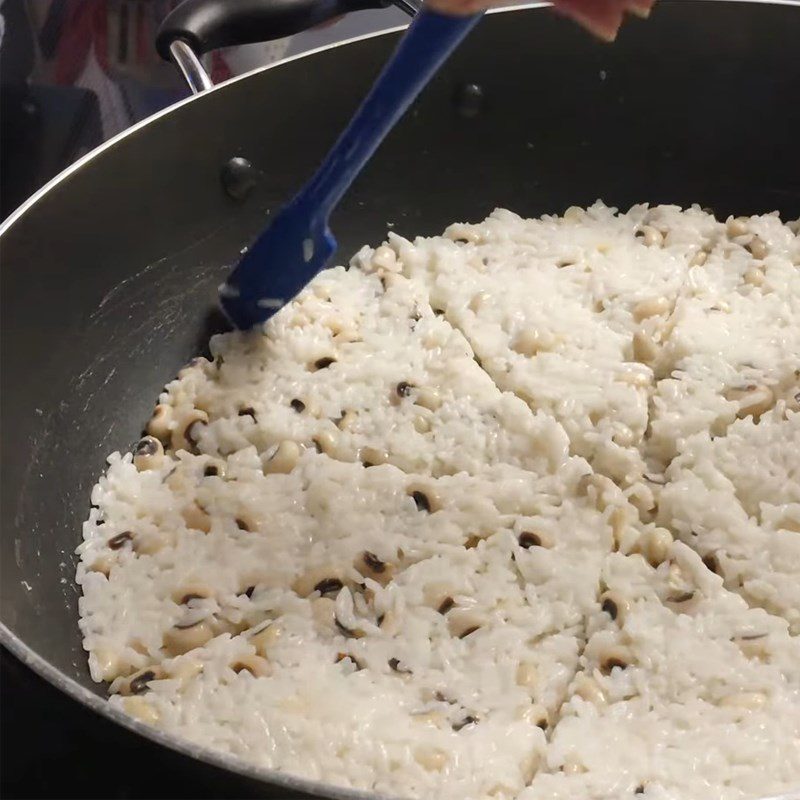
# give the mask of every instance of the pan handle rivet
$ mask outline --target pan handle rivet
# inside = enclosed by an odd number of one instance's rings
[[[457,87],[453,97],[453,100],[456,111],[461,117],[468,118],[476,117],[481,111],[483,107],[485,98],[483,89],[480,85],[472,83],[466,83]]]
[[[232,157],[223,167],[221,171],[221,180],[224,190],[228,196],[237,201],[243,201],[252,191],[255,187],[257,182],[255,169],[249,161],[242,157]]]

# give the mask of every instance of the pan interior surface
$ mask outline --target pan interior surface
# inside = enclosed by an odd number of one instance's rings
[[[2,622],[12,634],[69,680],[100,695],[104,690],[89,680],[78,630],[74,551],[93,487],[111,450],[127,450],[137,439],[161,388],[190,357],[204,352],[209,336],[225,326],[214,310],[215,289],[263,221],[311,171],[359,101],[397,39],[389,34],[326,50],[249,76],[186,104],[120,139],[55,185],[7,227],[2,236]],[[647,23],[631,22],[613,48],[597,43],[568,23],[538,9],[491,15],[461,48],[382,147],[333,220],[343,263],[362,243],[379,243],[389,228],[403,235],[433,235],[454,219],[478,221],[498,205],[530,217],[597,200],[625,208],[634,202],[702,204],[720,215],[780,211],[785,219],[800,214],[797,144],[800,139],[800,63],[796,58],[800,13],[789,6],[711,2],[663,2]],[[220,173],[234,156],[246,157],[255,167],[255,189],[242,201],[224,192]]]

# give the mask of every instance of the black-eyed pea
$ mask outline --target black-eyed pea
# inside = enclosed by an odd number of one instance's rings
[[[390,636],[397,634],[400,630],[400,618],[391,608],[378,617],[377,623],[382,632]]]
[[[196,452],[197,439],[200,428],[208,423],[208,416],[206,412],[196,408],[191,408],[175,415],[175,425],[171,432],[170,443],[174,451],[184,450],[188,452]]]
[[[214,637],[214,632],[210,622],[203,620],[186,627],[176,625],[165,632],[163,638],[163,649],[171,656],[178,656],[205,645]]]
[[[726,225],[726,231],[729,238],[734,238],[745,235],[749,232],[749,219],[745,217],[739,217],[735,218],[728,218]]]
[[[592,473],[581,476],[578,483],[578,491],[582,494],[588,496],[593,493],[595,497],[595,507],[602,512],[608,507],[607,496],[609,492],[613,495],[617,491],[614,483],[608,477]]]
[[[137,535],[133,545],[135,553],[141,556],[154,555],[164,549],[169,543],[165,533],[161,529],[145,532]]]
[[[564,220],[570,222],[579,222],[583,220],[586,214],[586,212],[581,207],[575,206],[570,206],[565,210],[563,217]]]
[[[149,655],[149,648],[140,638],[134,638],[129,641],[128,646],[133,650],[141,655]]]
[[[120,695],[127,696],[144,694],[150,690],[150,682],[162,679],[166,677],[166,673],[160,665],[152,665],[139,670],[131,675],[120,684],[117,691]]]
[[[609,519],[611,525],[613,541],[616,549],[621,552],[628,552],[637,538],[637,533],[631,524],[632,520],[632,512],[629,508],[620,506],[615,506],[611,512]]]
[[[108,578],[115,563],[115,561],[111,556],[104,554],[95,559],[88,568],[89,572],[96,572],[101,574]]]
[[[153,435],[147,435],[140,440],[135,446],[133,450],[133,462],[136,469],[140,472],[159,468],[164,462],[164,450],[161,441]]]
[[[746,284],[756,287],[761,287],[764,283],[766,278],[764,270],[758,267],[750,267],[744,272],[743,279]]]
[[[364,637],[365,633],[363,629],[349,627],[345,624],[334,614],[334,623],[338,633],[346,638],[350,638],[359,639]]]
[[[471,299],[468,306],[470,310],[476,313],[480,310],[491,297],[487,292],[482,291],[475,294]]]
[[[297,464],[301,453],[300,447],[296,442],[289,440],[285,440],[278,445],[263,466],[263,470],[265,474],[287,474],[291,472]]]
[[[382,269],[391,272],[398,272],[402,267],[398,264],[397,255],[393,249],[389,246],[384,244],[378,247],[375,251],[372,257],[372,265],[377,269]]]
[[[317,371],[329,368],[332,365],[338,360],[334,357],[330,356],[325,356],[315,360],[311,367],[311,371]]]
[[[272,672],[271,664],[264,658],[257,655],[246,655],[236,659],[231,665],[233,672],[237,674],[246,672],[256,678],[269,676]]]
[[[621,625],[623,623],[630,606],[628,600],[618,592],[609,590],[603,593],[599,598],[600,602],[601,610],[608,615],[611,619]]]
[[[785,516],[777,523],[777,527],[782,530],[789,531],[795,533],[800,533],[800,515],[796,516],[791,516],[792,513],[790,509],[787,516]]]
[[[334,565],[326,564],[308,570],[296,578],[291,587],[299,597],[307,597],[317,591],[321,596],[336,595],[343,588],[345,584],[342,570]]]
[[[336,422],[337,428],[342,431],[348,431],[352,430],[358,419],[358,414],[354,411],[350,410],[346,410]]]
[[[673,538],[671,533],[667,529],[653,526],[644,531],[641,537],[641,542],[640,547],[642,554],[651,566],[657,566],[666,560],[673,543]]]
[[[328,315],[323,321],[323,325],[332,333],[334,337],[339,334],[349,326],[349,322],[342,317],[337,315]]]
[[[343,326],[341,330],[333,335],[333,342],[337,344],[352,343],[363,341],[361,335],[358,329],[355,325],[349,324],[344,326]]]
[[[566,775],[576,775],[585,773],[589,770],[573,755],[569,754],[566,758],[564,763],[561,768],[562,773]]]
[[[332,431],[326,430],[319,433],[313,437],[313,441],[318,451],[332,457],[336,454],[338,446],[338,438]]]
[[[423,598],[427,606],[439,610],[440,613],[445,613],[454,607],[455,603],[452,596],[457,593],[455,588],[452,583],[441,581],[434,581],[424,585],[423,590]],[[448,607],[443,611],[441,610],[444,605]]]
[[[756,711],[761,709],[765,706],[767,699],[763,693],[759,692],[738,692],[725,696],[720,700],[719,705],[723,707],[732,707],[749,711]]]
[[[641,482],[636,482],[630,489],[629,502],[640,512],[640,516],[643,520],[655,510],[657,505],[656,497],[652,488],[645,483]]]
[[[768,634],[751,634],[734,637],[733,641],[747,658],[755,659],[761,661],[768,661],[770,652]]]
[[[111,648],[101,646],[93,649],[91,652],[91,657],[95,671],[99,672],[101,679],[109,682],[118,677],[126,673],[130,667],[127,661],[120,656],[120,654]]]
[[[201,600],[209,598],[213,596],[213,591],[207,584],[200,581],[191,581],[181,585],[181,586],[172,592],[172,601],[179,605],[186,605],[195,600]]]
[[[186,469],[183,463],[179,463],[169,470],[163,480],[164,485],[177,494],[189,493],[196,483],[196,475],[190,475],[190,470]]]
[[[395,568],[393,564],[384,561],[370,551],[364,551],[354,560],[354,566],[359,573],[365,577],[369,577],[384,586],[392,580]]]
[[[209,533],[212,526],[212,520],[209,514],[196,503],[191,503],[182,509],[181,514],[187,527],[191,529],[200,531],[204,533]]]
[[[573,687],[574,693],[586,701],[594,705],[599,706],[604,705],[607,701],[606,696],[595,679],[585,674],[581,674],[576,677]]]
[[[551,350],[555,344],[555,337],[547,331],[534,328],[528,328],[519,332],[512,343],[512,349],[519,354],[531,357],[535,356],[540,352]]]
[[[257,629],[248,639],[255,649],[257,654],[263,658],[267,658],[270,650],[274,647],[281,638],[282,632],[281,626],[274,622],[270,622],[265,626]],[[334,605],[333,601],[326,598],[319,598],[312,603],[323,603],[330,606],[329,611],[331,612],[325,617],[330,619],[330,627],[333,628],[333,619]],[[312,614],[316,610],[312,605]]]
[[[132,545],[135,540],[135,534],[131,531],[124,531],[109,538],[106,543],[109,549],[114,551],[119,550],[128,545]]]
[[[209,459],[203,468],[203,477],[218,477],[224,479],[226,472],[226,463],[219,459]]]
[[[667,577],[667,593],[664,601],[676,610],[686,610],[686,604],[695,599],[696,593],[694,588],[689,579],[678,564],[672,562],[669,566]]]
[[[160,719],[160,714],[154,705],[142,697],[132,696],[126,697],[123,701],[123,707],[126,713],[142,722],[151,725],[156,725]]]
[[[441,509],[442,505],[438,494],[429,485],[415,483],[410,485],[405,492],[413,499],[418,511],[430,513],[433,513]]]
[[[661,231],[654,227],[649,225],[644,225],[636,234],[636,238],[641,239],[645,246],[650,247],[659,247],[663,245],[664,241],[664,236]]]
[[[532,703],[521,710],[520,718],[531,725],[538,727],[546,731],[550,723],[548,711],[540,704]]]
[[[231,636],[235,636],[247,630],[250,626],[245,619],[233,620],[225,616],[215,615],[210,620],[212,629],[215,636],[228,632]]]
[[[181,686],[185,686],[195,677],[203,671],[203,663],[190,658],[183,658],[169,667],[169,678],[180,682]]]
[[[423,746],[415,748],[414,757],[418,764],[428,771],[441,771],[448,764],[448,756],[446,752],[438,748]]]
[[[620,645],[613,645],[606,648],[600,657],[599,666],[601,672],[606,675],[611,674],[614,669],[619,669],[623,670],[630,666],[633,660],[632,655],[629,649]]]
[[[625,366],[616,376],[617,380],[640,389],[649,387],[654,382],[654,377],[652,369],[646,365],[639,362],[628,362]]]
[[[477,631],[484,625],[486,621],[483,615],[472,609],[459,608],[455,608],[447,614],[447,621],[448,629],[451,635],[460,639],[464,639]]]
[[[636,361],[646,364],[649,364],[655,361],[659,353],[659,349],[652,336],[642,328],[634,333],[632,341],[633,352],[633,356]]]
[[[536,666],[531,662],[527,661],[523,661],[518,664],[515,675],[516,684],[519,686],[529,690],[535,690],[538,684],[538,672]]]
[[[253,514],[247,511],[240,511],[234,519],[236,525],[239,530],[250,533],[258,531],[260,528],[260,520]]]
[[[439,393],[435,388],[429,387],[424,387],[417,390],[416,396],[414,401],[416,405],[431,411],[437,411],[441,406],[443,401]]]
[[[533,780],[540,767],[542,756],[539,752],[531,751],[524,756],[520,764],[521,775],[524,785],[528,786]],[[508,787],[507,792],[508,800],[517,797],[519,792],[518,789]],[[498,800],[502,800],[503,796],[500,794]]]
[[[709,307],[710,310],[728,314],[727,313],[731,313],[731,306],[727,301],[720,299],[713,305]]]
[[[547,534],[540,530],[527,530],[520,533],[518,537],[518,543],[521,548],[528,550],[535,548],[543,548],[547,549],[552,548],[553,544],[552,538]]]
[[[441,712],[435,711],[423,712],[415,713],[411,716],[415,723],[434,727],[443,727],[445,722],[445,717]]]
[[[773,390],[765,385],[750,384],[742,387],[734,387],[727,390],[724,395],[727,400],[737,403],[737,417],[741,419],[751,415],[757,423],[762,414],[772,408],[775,403],[775,396]]]
[[[747,248],[755,259],[761,260],[767,257],[769,251],[767,246],[763,239],[761,239],[758,235],[754,235]]]
[[[387,463],[389,460],[389,452],[383,449],[369,446],[365,446],[359,452],[359,459],[364,467],[371,467]]]
[[[172,406],[161,403],[156,406],[152,415],[147,425],[147,433],[165,443],[170,442],[172,428],[173,416],[173,410]]]
[[[428,416],[421,414],[416,414],[413,420],[413,424],[414,428],[418,433],[423,434],[430,432],[431,428],[431,423]]]
[[[316,630],[320,633],[331,635],[337,633],[335,610],[335,604],[334,600],[328,597],[313,598],[310,603],[313,622]]]
[[[617,445],[621,447],[631,447],[636,441],[636,436],[631,428],[623,423],[616,423],[615,428],[612,434],[612,441]]]
[[[452,241],[459,243],[477,243],[482,240],[482,236],[478,227],[462,223],[456,223],[447,228],[444,235]]]
[[[671,305],[669,301],[666,297],[661,296],[641,300],[635,304],[632,311],[634,320],[638,322],[651,317],[665,315],[670,311]]]

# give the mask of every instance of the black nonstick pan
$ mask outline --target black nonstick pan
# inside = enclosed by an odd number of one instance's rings
[[[78,630],[74,551],[106,454],[134,443],[161,387],[223,325],[215,310],[215,292],[227,269],[265,220],[310,174],[351,114],[396,42],[397,30],[331,46],[209,89],[124,133],[78,162],[13,213],[0,230],[1,259],[2,547],[2,643],[15,657],[77,702],[145,737],[197,760],[197,769],[227,769],[231,796],[253,787],[287,798],[292,790],[322,797],[356,797],[356,793],[262,771],[174,740],[113,713],[104,702],[105,689],[90,680]],[[660,0],[650,20],[628,22],[614,45],[604,45],[541,6],[488,14],[382,146],[333,219],[344,260],[364,243],[380,243],[388,227],[407,236],[438,233],[453,220],[479,220],[497,206],[534,216],[597,200],[625,208],[635,202],[701,204],[723,216],[780,211],[784,220],[800,216],[800,5],[791,3]],[[305,0],[302,13],[274,29],[258,26],[258,36],[279,35],[331,15]],[[222,43],[253,36],[233,26]]]

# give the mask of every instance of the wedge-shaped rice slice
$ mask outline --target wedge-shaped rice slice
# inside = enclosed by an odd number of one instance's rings
[[[763,415],[756,424],[750,417],[734,422],[723,437],[714,438],[704,433],[686,439],[682,454],[672,462],[667,472],[668,483],[660,493],[658,520],[704,557],[707,563],[720,573],[730,589],[740,592],[750,602],[785,617],[795,635],[800,632],[800,450],[800,414],[779,407]]]
[[[680,442],[694,433],[705,431],[720,436],[736,418],[757,418],[782,400],[791,408],[800,409],[800,239],[774,215],[729,222],[702,266],[693,267],[673,314],[669,337],[658,353],[656,368],[661,377],[654,397],[646,455],[665,465],[680,451]]]
[[[211,342],[214,362],[200,361],[168,386],[162,402],[170,405],[171,444],[221,456],[255,444],[266,465],[283,442],[287,443],[267,469],[281,470],[286,459],[295,460],[298,447],[312,447],[342,461],[395,464],[406,471],[439,475],[465,471],[476,473],[497,462],[541,470],[564,444],[560,431],[548,420],[536,419],[515,395],[501,392],[479,367],[465,338],[431,310],[425,290],[393,271],[377,267],[381,275],[339,268],[323,272],[295,302],[281,312],[262,332],[216,336]],[[189,442],[180,434],[199,409],[204,419],[190,431]]]
[[[534,408],[551,414],[565,427],[575,452],[589,459],[597,470],[628,486],[638,481],[646,468],[637,449],[648,427],[648,396],[655,379],[652,366],[661,336],[666,336],[674,304],[681,291],[691,262],[714,219],[696,209],[685,214],[692,223],[673,236],[669,226],[684,219],[678,209],[636,207],[622,216],[598,203],[586,212],[574,208],[563,218],[548,217],[527,221],[507,211],[495,211],[483,224],[451,226],[444,238],[418,239],[412,244],[396,237],[389,240],[399,253],[405,272],[428,285],[432,304],[443,309],[448,319],[465,334],[485,369],[502,389],[512,391]]]
[[[788,634],[785,621],[758,609],[749,609],[741,598],[723,588],[721,579],[706,568],[697,554],[681,543],[675,543],[664,562],[654,569],[639,555],[610,554],[603,571],[603,609],[590,623],[590,636],[571,693],[549,743],[546,764],[521,798],[595,798],[637,796],[664,798],[754,798],[796,788],[800,772],[800,752],[796,746],[800,732],[800,642]]]
[[[305,775],[396,793],[441,792],[443,797],[512,796],[529,782],[545,749],[546,734],[575,672],[584,637],[583,621],[596,607],[600,567],[612,544],[617,493],[599,492],[583,459],[566,458],[553,474],[537,475],[511,467],[498,467],[480,476],[409,476],[390,464],[368,468],[307,451],[290,474],[264,474],[253,446],[231,458],[225,475],[204,476],[208,457],[182,454],[176,468],[136,473],[128,457],[115,459],[94,498],[105,524],[87,523],[82,556],[87,565],[104,555],[115,559],[107,574],[81,570],[83,626],[95,676],[102,677],[100,652],[129,665],[112,685],[116,704],[164,728],[265,764]],[[208,531],[195,530],[183,517],[185,507],[200,507],[209,518]],[[138,543],[155,528],[165,539],[162,548],[137,553]],[[131,529],[131,544],[109,553],[108,536]],[[188,639],[196,626],[207,626],[208,641]]]

